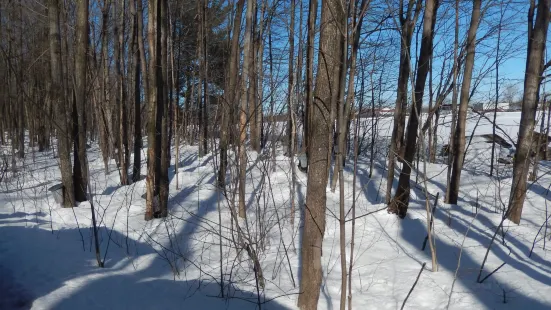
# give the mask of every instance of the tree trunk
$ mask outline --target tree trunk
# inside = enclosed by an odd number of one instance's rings
[[[290,9],[289,16],[290,14],[289,37],[289,48],[288,71],[288,78],[287,101],[287,123],[286,127],[287,137],[287,155],[291,157],[296,152],[295,141],[295,137],[293,137],[294,130],[293,115],[293,101],[294,79],[294,49],[295,51],[294,42],[295,14],[295,0],[290,0]]]
[[[474,0],[474,3],[472,12],[470,25],[467,38],[467,52],[463,77],[463,81],[461,86],[460,101],[457,124],[455,132],[453,161],[449,193],[448,203],[453,204],[457,204],[461,172],[463,166],[465,147],[465,139],[466,119],[468,107],[471,81],[474,65],[475,55],[476,35],[480,18],[480,14],[481,0]]]
[[[243,65],[242,78],[242,95],[241,99],[240,122],[239,156],[239,216],[243,218],[245,217],[245,195],[247,155],[246,154],[246,135],[247,113],[247,102],[249,89],[248,85],[250,70],[249,65],[250,67],[252,28],[252,17],[254,8],[254,4],[253,0],[247,0],[246,24],[245,28]]]
[[[421,1],[419,0],[416,2],[415,13],[413,6],[414,0],[409,0],[406,12],[403,12],[404,0],[400,0],[400,23],[401,29],[399,73],[397,91],[397,98],[394,116],[393,128],[391,138],[388,155],[388,167],[386,197],[386,204],[390,203],[394,178],[395,162],[396,156],[401,161],[404,133],[405,121],[405,117],[407,106],[408,83],[411,69],[410,58],[410,51],[413,32],[419,13],[421,6]]]
[[[88,0],[79,0],[77,9],[76,36],[75,65],[75,101],[76,114],[78,122],[78,134],[75,138],[75,161],[73,169],[74,175],[75,197],[76,201],[83,201],[87,200],[87,193],[88,169],[86,157],[86,124],[85,111],[86,103],[87,81],[86,66],[89,40],[88,35]]]
[[[121,185],[129,185],[128,174],[128,161],[129,157],[128,138],[127,109],[124,70],[124,63],[125,59],[124,54],[124,30],[125,8],[125,1],[121,1],[119,6],[119,2],[115,2],[115,14],[119,14],[120,20],[116,22],[114,34],[114,39],[115,51],[114,55],[117,71],[116,88],[117,93],[116,98],[119,115],[119,126],[118,153]]]
[[[167,84],[168,72],[168,13],[168,0],[160,0],[160,16],[156,17],[161,30],[160,47],[161,58],[160,59],[160,68],[156,69],[160,71],[160,76],[157,76],[157,92],[159,100],[157,112],[161,117],[157,117],[157,134],[161,133],[156,139],[160,139],[160,147],[158,140],[156,141],[158,147],[157,151],[160,155],[159,184],[160,217],[166,217],[168,213],[169,182],[168,171],[170,162],[169,149],[170,148],[168,135],[169,121],[168,90]]]
[[[307,49],[306,70],[306,92],[307,100],[306,98],[305,120],[303,120],[304,126],[304,136],[305,152],[309,162],[310,157],[309,153],[310,149],[308,148],[309,144],[310,135],[309,131],[311,126],[311,118],[314,96],[313,92],[314,82],[313,68],[314,64],[314,47],[316,28],[316,22],[318,6],[318,0],[310,0],[309,4],[308,27]]]
[[[220,149],[219,147],[220,156],[218,176],[218,186],[225,190],[226,180],[228,142],[229,138],[230,122],[232,111],[237,100],[237,85],[239,57],[239,36],[241,25],[241,18],[245,0],[238,0],[234,18],[230,46],[230,52],[227,81],[224,92],[224,98],[222,105],[220,139]]]
[[[58,150],[63,187],[63,203],[64,207],[73,207],[75,204],[74,190],[72,176],[72,168],[70,156],[70,132],[68,124],[70,117],[70,109],[63,94],[63,75],[61,53],[60,14],[60,4],[59,0],[50,0],[48,9],[49,19],[50,55],[51,80],[50,95],[57,112],[58,118],[55,122],[57,134]]]
[[[448,162],[446,183],[446,203],[450,203],[450,199],[451,185],[450,187],[453,161],[454,156],[455,152],[455,134],[457,119],[457,111],[458,89],[457,82],[460,68],[459,63],[458,55],[459,43],[459,0],[456,0],[455,7],[455,25],[454,48],[453,80],[452,85],[453,92],[452,95],[452,119],[450,129],[450,136],[448,144],[448,149],[447,162]]]
[[[133,57],[132,62],[134,78],[133,80],[134,84],[134,151],[134,159],[132,177],[132,182],[134,183],[140,181],[141,159],[142,138],[141,131],[141,102],[140,98],[141,93],[140,88],[140,56],[138,44],[138,41],[141,40],[140,34],[138,31],[138,16],[136,10],[137,2],[141,2],[141,0],[133,0],[130,4],[130,9],[133,20],[132,25],[131,44]]]
[[[321,27],[319,43],[319,59],[325,59],[325,61],[319,61],[317,71],[314,106],[309,111],[312,126],[308,128],[309,140],[309,157],[308,180],[301,253],[301,265],[302,275],[300,285],[300,295],[298,301],[299,308],[305,310],[317,309],[322,277],[322,266],[321,262],[322,250],[322,244],[325,228],[326,188],[328,179],[328,168],[329,164],[327,154],[329,143],[328,137],[331,131],[333,124],[329,117],[333,94],[339,91],[335,87],[338,83],[339,62],[341,49],[339,38],[341,34],[338,25],[344,14],[339,0],[326,0],[322,2],[321,21]],[[315,7],[315,3],[311,7]],[[310,14],[314,14],[311,10]]]
[[[550,17],[550,7],[551,5],[549,0],[539,0],[537,6],[537,12],[535,24],[532,24],[533,17],[528,19],[529,23],[528,49],[521,117],[519,129],[519,136],[517,144],[517,148],[514,160],[512,185],[507,213],[509,219],[516,224],[520,223],[521,216],[527,188],[527,176],[530,164],[530,152],[535,121],[537,103],[537,99],[539,95],[539,86],[541,81],[542,69],[541,63],[544,58],[547,34]]]
[[[388,208],[389,213],[395,213],[401,218],[406,217],[409,202],[410,190],[410,177],[412,164],[414,157],[417,144],[417,137],[419,129],[419,120],[421,113],[425,86],[430,64],[433,46],[434,28],[438,6],[438,0],[427,0],[424,13],[423,22],[423,33],[418,62],[417,76],[415,81],[414,104],[412,104],[411,110],[408,122],[407,135],[404,157],[404,163],[400,174],[398,187],[394,198],[391,202]]]
[[[160,93],[158,88],[160,80],[162,81],[161,60],[161,40],[160,22],[158,20],[160,14],[161,4],[154,0],[149,0],[148,21],[149,62],[149,79],[154,83],[149,83],[148,100],[148,137],[147,141],[148,145],[147,171],[146,186],[146,203],[145,220],[152,220],[158,206],[158,195],[157,184],[159,180],[156,172],[158,163],[157,156],[160,158],[160,144],[157,149],[157,122],[158,106],[161,106]]]

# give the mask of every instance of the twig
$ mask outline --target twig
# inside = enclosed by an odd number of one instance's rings
[[[408,299],[415,287],[421,275],[421,274],[425,268],[426,263],[423,263],[415,281],[408,293],[401,307],[401,310],[403,310]]]
[[[433,226],[434,214],[436,208],[438,203],[439,193],[439,191],[436,196],[435,200],[431,213],[430,224],[429,224],[431,228]],[[427,232],[427,235],[424,240],[422,247],[422,251],[424,251],[426,247],[426,243],[427,243],[429,236]]]
[[[354,218],[349,219],[345,221],[346,222],[344,223],[349,222],[356,219],[356,220],[358,219],[369,215],[380,211],[388,209],[387,208],[387,206],[384,206],[384,207],[367,213]]]
[[[480,279],[479,283],[482,283],[488,278],[495,273],[500,269],[507,263],[505,262],[504,261],[501,265],[491,272],[481,280]]]

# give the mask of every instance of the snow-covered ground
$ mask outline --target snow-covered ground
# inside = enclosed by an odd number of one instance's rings
[[[240,222],[247,242],[258,254],[266,284],[264,290],[257,291],[253,267],[245,248],[238,247],[229,209],[235,188],[232,182],[227,200],[214,187],[217,158],[213,153],[199,159],[196,146],[181,147],[179,176],[170,171],[169,218],[144,222],[145,200],[141,197],[145,191],[145,180],[121,188],[114,161],[106,176],[97,146],[93,145],[89,152],[92,196],[98,222],[101,256],[106,268],[97,268],[91,227],[90,202],[85,202],[72,209],[65,209],[56,204],[48,188],[59,182],[60,173],[52,153],[28,153],[24,161],[18,162],[18,173],[9,173],[0,185],[0,309],[255,309],[260,301],[262,309],[294,309],[299,292],[301,231],[301,208],[305,199],[307,175],[298,172],[296,202],[295,227],[290,224],[290,164],[280,148],[275,163],[266,155],[249,154],[247,197],[247,221]],[[421,250],[427,227],[423,175],[412,176],[412,182],[419,181],[412,191],[408,216],[401,220],[383,210],[357,219],[352,277],[352,300],[354,309],[399,309],[415,280],[423,263],[428,263],[406,305],[406,309],[447,309],[448,300],[452,309],[551,309],[551,262],[546,244],[548,208],[551,164],[542,161],[538,179],[529,188],[521,222],[518,226],[506,221],[492,245],[481,277],[486,276],[504,263],[502,267],[482,283],[476,283],[480,267],[507,204],[512,172],[510,166],[498,164],[496,177],[489,177],[490,144],[483,139],[474,137],[468,152],[461,181],[460,203],[452,206],[439,201],[435,213],[435,229],[438,272],[431,272],[430,249]],[[323,249],[324,272],[318,309],[334,309],[339,307],[341,270],[340,263],[338,213],[339,192],[331,193],[328,188],[327,221]],[[357,217],[383,208],[385,181],[384,149],[375,154],[373,177],[369,178],[369,157],[360,157],[357,184]],[[443,196],[446,184],[446,166],[442,164],[426,164],[427,186],[431,206],[437,193]],[[516,142],[520,113],[498,113],[498,124]],[[472,114],[467,125],[467,135],[491,133],[491,123]],[[349,162],[345,169],[345,195],[348,210],[352,203],[352,166]],[[391,119],[383,119],[379,124],[379,138],[383,141],[390,133]],[[447,116],[439,137],[440,144],[447,143],[450,122]],[[349,260],[351,222],[347,222],[347,260]],[[237,174],[231,160],[229,170],[229,181]],[[219,292],[223,277],[224,297]],[[535,239],[533,254],[529,256]]]

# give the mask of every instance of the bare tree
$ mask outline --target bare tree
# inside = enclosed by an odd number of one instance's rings
[[[433,48],[434,27],[436,20],[436,15],[439,4],[439,0],[428,0],[426,3],[423,20],[423,29],[422,40],[418,62],[417,75],[415,80],[414,103],[411,108],[410,116],[408,121],[407,136],[404,157],[404,163],[400,174],[398,188],[394,198],[389,205],[388,211],[396,214],[401,218],[406,217],[409,202],[410,190],[410,179],[411,169],[417,143],[417,139],[419,123],[426,81],[430,66],[430,61]]]
[[[85,113],[86,109],[87,75],[87,63],[89,39],[88,30],[89,32],[88,17],[88,0],[79,0],[77,8],[77,22],[75,31],[76,35],[75,66],[75,83],[74,96],[75,102],[74,107],[77,109],[73,112],[77,120],[74,143],[74,160],[73,173],[75,196],[75,201],[87,201],[88,166],[86,158],[86,117]]]
[[[153,0],[149,0],[148,21],[149,62],[149,71],[151,83],[149,84],[150,88],[148,91],[148,118],[148,156],[147,160],[146,195],[146,203],[145,220],[149,220],[153,219],[155,210],[158,206],[158,194],[157,183],[159,182],[156,167],[158,164],[157,156],[161,157],[157,150],[157,122],[158,106],[161,106],[160,93],[158,87],[160,79],[162,82],[161,59],[161,41],[160,20],[161,4]]]
[[[303,234],[302,239],[301,260],[302,276],[300,284],[301,295],[298,300],[298,307],[304,310],[316,309],[319,297],[322,274],[321,256],[322,252],[322,245],[325,227],[326,189],[328,177],[328,170],[329,164],[327,154],[329,143],[328,139],[333,123],[329,116],[333,103],[332,96],[339,90],[334,86],[338,85],[339,60],[341,53],[339,24],[342,19],[343,12],[339,0],[326,0],[322,2],[320,38],[319,43],[319,58],[313,106],[309,110],[311,125],[308,130],[309,140],[309,154],[308,183],[305,210]]]
[[[457,204],[461,172],[463,167],[465,152],[465,138],[466,120],[470,95],[470,90],[475,58],[476,35],[481,15],[481,0],[474,0],[470,24],[467,37],[466,48],[467,51],[460,95],[460,102],[457,123],[455,131],[454,144],[453,162],[449,188],[449,195],[447,198],[449,204]]]
[[[140,58],[139,45],[138,41],[142,40],[140,31],[138,32],[139,14],[136,13],[137,2],[142,2],[139,0],[132,0],[130,4],[130,12],[132,19],[131,42],[130,44],[132,52],[132,68],[134,88],[133,90],[134,94],[133,101],[134,99],[134,145],[133,149],[134,155],[134,159],[132,173],[132,182],[138,182],[140,178],[141,162],[142,135],[141,130],[142,130],[141,119],[141,102],[140,77],[141,73],[140,66]]]
[[[400,0],[399,5],[400,39],[400,56],[399,73],[397,89],[397,95],[392,134],[389,148],[388,159],[387,190],[386,188],[386,202],[390,203],[394,179],[395,161],[396,156],[401,159],[403,144],[405,121],[405,117],[407,106],[408,82],[411,69],[410,51],[413,32],[415,25],[421,10],[422,5],[421,0],[408,0],[406,11],[404,13],[404,0]]]
[[[59,118],[55,121],[57,134],[58,150],[63,187],[64,187],[63,194],[64,198],[63,203],[65,207],[73,207],[75,203],[74,191],[71,168],[72,170],[70,155],[70,130],[67,122],[70,118],[70,109],[63,94],[63,76],[61,52],[60,15],[60,4],[59,0],[50,0],[48,8],[49,21],[50,53],[51,83],[50,90],[50,94]]]
[[[534,24],[534,18],[535,0],[531,0],[531,3],[528,15],[528,41],[526,67],[526,71],[524,83],[524,92],[522,102],[522,108],[518,139],[513,168],[513,177],[508,209],[508,218],[516,224],[520,223],[521,216],[527,188],[527,177],[530,165],[530,153],[539,93],[540,84],[543,67],[542,65],[544,57],[548,28],[550,20],[551,0],[539,0],[537,4],[537,12]]]
[[[233,27],[231,37],[229,41],[230,54],[227,67],[228,66],[223,100],[222,105],[220,139],[220,144],[219,151],[220,155],[218,177],[218,186],[223,189],[225,189],[226,181],[226,173],[228,160],[227,155],[229,139],[229,130],[231,117],[233,108],[238,97],[237,85],[239,58],[239,36],[241,25],[241,19],[245,0],[238,0],[233,20]]]
[[[247,0],[246,23],[245,27],[244,48],[242,79],[242,91],[241,100],[240,123],[239,155],[239,216],[243,218],[245,217],[245,196],[246,170],[247,158],[245,141],[246,143],[247,108],[248,92],[250,92],[249,83],[251,68],[251,57],[253,48],[251,47],[252,39],[252,20],[254,8],[254,2],[251,0]]]

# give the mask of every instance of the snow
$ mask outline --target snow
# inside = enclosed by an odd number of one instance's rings
[[[170,170],[169,218],[144,222],[145,200],[141,197],[145,191],[145,179],[129,186],[120,186],[114,161],[110,163],[110,173],[106,175],[98,148],[92,144],[89,154],[92,195],[99,227],[101,257],[105,259],[105,268],[98,268],[95,260],[89,201],[71,209],[61,208],[47,189],[60,181],[57,160],[50,153],[35,153],[28,149],[26,158],[18,163],[18,173],[9,172],[0,186],[0,309],[225,309],[256,309],[259,298],[263,309],[294,309],[299,292],[301,220],[300,209],[306,198],[307,175],[297,171],[295,228],[290,226],[290,162],[279,148],[274,173],[270,157],[249,152],[247,196],[247,222],[240,221],[246,237],[259,256],[266,283],[266,289],[257,294],[253,266],[246,252],[236,247],[232,237],[232,224],[229,205],[235,189],[233,176],[237,173],[232,153],[229,157],[229,196],[226,200],[215,187],[217,157],[212,153],[200,158],[196,146],[181,146],[178,190],[172,166]],[[497,177],[489,177],[490,144],[480,137],[474,137],[468,152],[462,177],[459,205],[447,205],[440,199],[435,211],[435,231],[439,272],[431,272],[430,249],[421,250],[427,227],[423,174],[411,176],[419,183],[412,191],[407,218],[401,220],[383,210],[357,219],[352,277],[353,309],[400,309],[423,263],[428,263],[406,305],[405,309],[445,309],[450,298],[450,309],[551,309],[551,262],[544,235],[549,233],[543,224],[548,216],[548,188],[551,184],[550,163],[541,161],[538,180],[529,187],[520,226],[504,221],[504,240],[500,231],[492,245],[481,277],[506,264],[481,284],[477,278],[487,248],[502,217],[502,208],[507,205],[512,171],[509,165],[497,165]],[[327,217],[322,261],[324,272],[318,309],[335,309],[339,307],[340,289],[339,223],[335,216],[338,212],[339,193],[328,190]],[[356,216],[360,216],[384,207],[385,172],[385,149],[376,151],[373,175],[369,180],[369,157],[360,158],[358,168]],[[437,164],[426,164],[429,205],[433,205],[436,193],[445,194],[446,168],[442,160]],[[497,117],[499,126],[516,142],[520,112],[500,112]],[[492,133],[491,123],[475,114],[468,117],[467,136]],[[345,169],[346,210],[352,205],[352,163],[348,162]],[[378,144],[382,147],[391,127],[391,120],[384,119],[379,123]],[[439,144],[448,143],[450,115],[445,117],[439,136]],[[346,222],[347,260],[349,261],[351,222]],[[224,276],[224,299],[220,294],[221,271]],[[455,285],[451,292],[461,250],[461,257]],[[537,242],[529,258],[534,238]],[[141,171],[145,175],[145,161]]]

